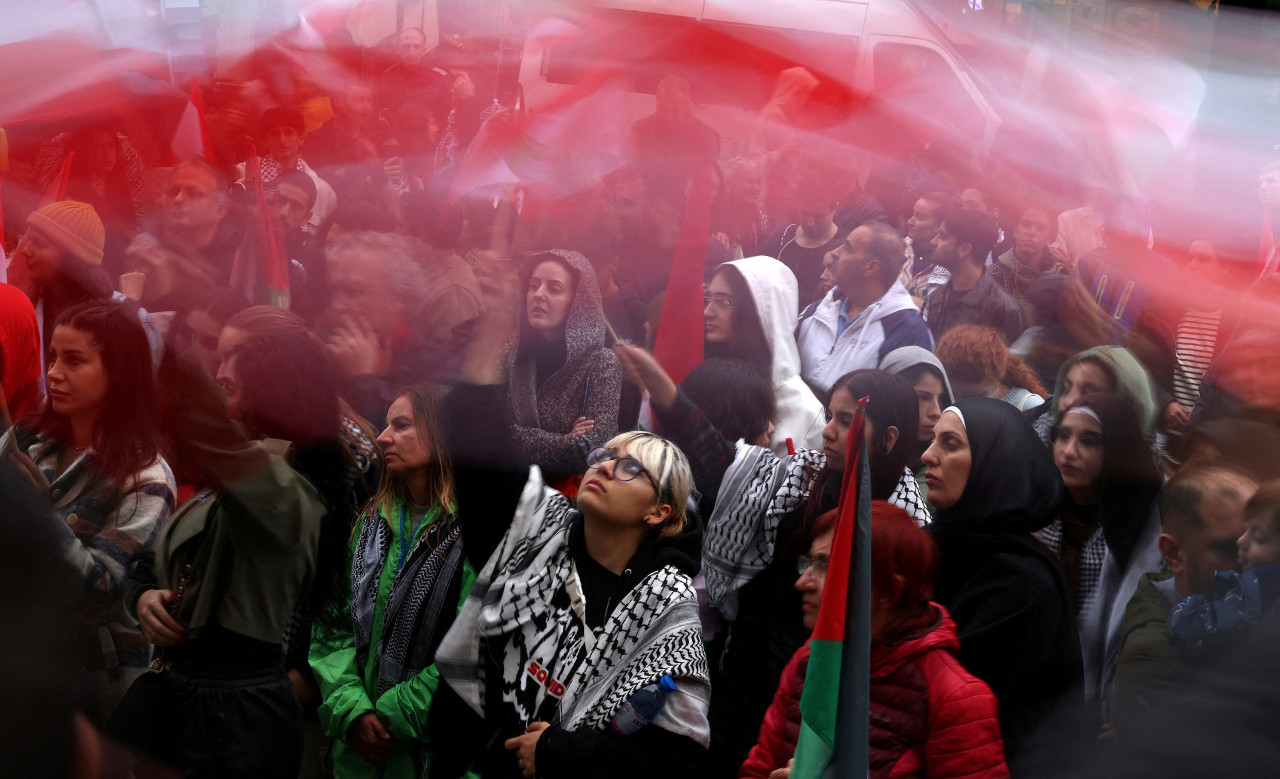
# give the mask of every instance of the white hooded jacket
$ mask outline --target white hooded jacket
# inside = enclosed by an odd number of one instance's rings
[[[800,356],[793,334],[798,312],[798,286],[793,272],[778,260],[770,257],[756,256],[726,263],[741,273],[751,293],[771,353],[772,381],[775,397],[776,411],[773,421],[775,429],[770,442],[771,449],[781,457],[787,454],[786,438],[791,438],[795,448],[822,449],[822,431],[826,424],[824,407],[800,376]]]

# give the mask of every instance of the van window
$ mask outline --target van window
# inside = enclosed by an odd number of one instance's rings
[[[947,61],[936,50],[915,44],[878,42],[873,49],[873,68],[874,88],[878,97],[889,101],[898,109],[910,115],[927,118],[928,122],[942,130],[941,134],[973,139],[981,136],[985,117]]]
[[[807,68],[820,82],[809,99],[814,104],[809,123],[835,121],[847,115],[854,103],[852,87],[858,40],[852,36],[777,29],[730,23],[710,22],[652,14],[622,14],[604,17],[605,33],[548,49],[542,71],[548,83],[576,84],[594,67],[614,68],[616,77],[627,91],[654,94],[659,81],[668,74],[682,75],[691,83],[694,102],[731,106],[752,112],[761,109],[769,100],[780,72],[798,66]]]

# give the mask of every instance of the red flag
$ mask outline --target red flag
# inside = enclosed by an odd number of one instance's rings
[[[40,204],[41,208],[52,203],[64,200],[75,152],[69,151],[65,156],[62,167],[59,173],[51,182]]]
[[[7,134],[4,129],[0,127],[0,186],[2,186],[4,174],[9,171],[9,160]],[[3,198],[2,191],[0,191],[0,254],[2,254],[5,246],[5,237],[3,215]],[[0,263],[0,283],[7,283],[7,277],[5,263]]]
[[[1271,207],[1270,203],[1263,203],[1262,224],[1259,249],[1258,273],[1259,277],[1265,269],[1271,254],[1276,246],[1271,223]]]
[[[250,143],[246,169],[247,176],[253,180],[257,226],[257,252],[253,253],[255,260],[250,261],[243,257],[238,258],[233,271],[232,284],[251,299],[288,309],[290,296],[288,264],[279,223],[269,211],[261,175],[260,162],[255,144]]]
[[[677,384],[704,359],[704,293],[703,289],[712,197],[712,170],[707,167],[692,176],[692,187],[686,206],[669,276],[663,308],[654,348],[654,356]]]
[[[210,165],[217,165],[216,157],[210,134],[207,127],[203,102],[197,79],[193,77],[188,99],[188,104],[179,121],[165,156],[165,164],[170,166],[202,156]]]

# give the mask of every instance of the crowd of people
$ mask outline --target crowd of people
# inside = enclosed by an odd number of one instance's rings
[[[31,209],[9,252],[0,316],[5,502],[21,520],[3,531],[42,562],[41,617],[15,608],[11,632],[57,632],[44,713],[65,723],[26,743],[50,775],[229,777],[788,777],[801,730],[801,697],[835,532],[851,429],[861,413],[871,512],[870,776],[1131,776],[1199,711],[1267,717],[1268,684],[1231,676],[1258,667],[1280,588],[1280,407],[1274,247],[1249,271],[1219,256],[1209,233],[1172,259],[1162,256],[1142,194],[1100,188],[1063,204],[1027,182],[984,179],[976,166],[923,167],[923,154],[863,174],[768,111],[751,155],[722,160],[717,132],[694,116],[690,83],[672,74],[660,82],[655,113],[633,124],[616,167],[570,191],[541,183],[474,183],[465,164],[481,133],[509,134],[517,121],[487,78],[433,61],[420,30],[405,29],[387,71],[331,90],[325,119],[312,101],[223,86],[206,92],[212,158],[152,165],[119,128],[95,123],[50,137],[27,172],[30,191],[45,192],[72,148],[64,195]],[[666,696],[639,730],[617,721],[652,684]],[[701,308],[669,285],[691,261],[703,271]],[[659,341],[703,356],[685,375],[660,359]],[[712,180],[709,222],[695,221],[699,176]],[[275,233],[284,268],[268,286],[262,276]]]

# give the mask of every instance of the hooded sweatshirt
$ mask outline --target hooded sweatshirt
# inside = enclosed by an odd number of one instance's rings
[[[790,438],[796,448],[822,449],[822,431],[826,424],[824,408],[800,376],[800,358],[793,331],[798,312],[797,283],[793,272],[779,261],[770,257],[758,256],[726,263],[741,273],[751,293],[771,354],[772,382],[775,398],[774,432],[770,442],[772,450],[780,456],[787,455],[786,439]]]
[[[796,330],[801,363],[801,375],[811,386],[827,391],[843,375],[856,369],[875,369],[889,352],[903,346],[915,345],[932,351],[934,340],[909,294],[900,282],[895,281],[883,296],[854,318],[837,337],[839,314],[848,297],[838,288],[832,289],[822,300],[806,309]]]
[[[551,343],[539,342],[528,330],[527,316],[522,316],[520,345],[511,358],[508,399],[514,422],[513,435],[529,460],[551,476],[582,473],[587,454],[613,437],[617,433],[622,377],[618,360],[607,344],[606,328],[601,309],[601,297],[595,273],[583,254],[564,250],[553,250],[530,257],[525,266],[529,271],[548,258],[557,259],[568,266],[575,281],[574,296],[567,315],[564,340]],[[596,422],[593,429],[582,435],[568,435],[580,415]]]
[[[1136,412],[1144,433],[1149,432],[1157,420],[1158,408],[1152,382],[1147,371],[1129,349],[1116,346],[1097,346],[1075,354],[1063,363],[1058,373],[1052,398],[1047,402],[1030,410],[1028,416],[1033,422],[1034,427],[1042,442],[1048,445],[1050,428],[1060,417],[1057,406],[1063,392],[1064,380],[1069,370],[1077,363],[1085,359],[1093,359],[1105,365],[1116,381],[1115,394],[1131,405]]]
[[[1065,767],[1060,756],[1073,754],[1076,730],[1048,720],[1055,709],[1071,699],[1079,700],[1082,675],[1078,637],[1065,573],[1048,549],[1030,534],[1050,523],[1063,499],[1064,487],[1052,458],[1016,409],[997,399],[977,398],[960,401],[943,414],[960,412],[969,442],[971,465],[962,495],[954,505],[940,509],[931,530],[941,551],[942,566],[935,587],[935,599],[950,611],[959,628],[961,648],[957,656],[966,669],[988,684],[999,700],[1001,726],[1010,761],[1017,775],[1019,758],[1037,760],[1038,766],[1026,768],[1028,776],[1051,775]]]

